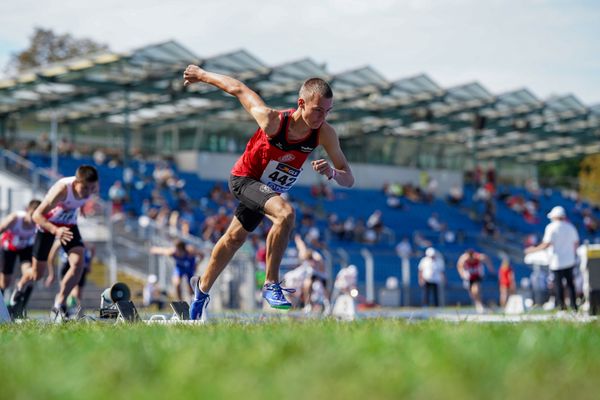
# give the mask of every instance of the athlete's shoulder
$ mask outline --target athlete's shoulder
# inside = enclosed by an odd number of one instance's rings
[[[68,187],[68,183],[64,177],[53,184],[47,193],[46,198],[50,201],[66,199]]]
[[[337,134],[334,128],[328,122],[324,122],[321,126],[318,131],[319,141],[321,143],[326,142],[337,139]]]
[[[259,125],[262,129],[268,136],[272,136],[276,135],[279,131],[284,118],[283,115],[286,110],[280,110],[274,109],[266,106],[262,108],[261,113],[264,113],[265,118],[266,122],[264,125]]]
[[[17,212],[13,212],[9,214],[4,218],[2,219],[2,223],[8,225],[7,228],[11,228],[15,221],[17,220],[18,216]]]

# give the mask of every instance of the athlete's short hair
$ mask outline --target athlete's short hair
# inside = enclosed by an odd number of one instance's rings
[[[187,250],[186,245],[186,243],[182,240],[178,240],[175,242],[175,246],[177,250],[184,252]]]
[[[32,211],[38,208],[38,207],[41,203],[41,201],[37,199],[33,199],[28,203],[27,208],[28,211]]]
[[[315,95],[320,95],[321,97],[329,99],[333,97],[333,92],[330,86],[327,82],[320,78],[311,78],[305,81],[301,87],[299,93],[299,97],[305,100],[309,100]]]
[[[76,177],[78,181],[89,183],[94,183],[98,181],[98,175],[97,171],[94,166],[88,165],[81,165],[76,172]]]

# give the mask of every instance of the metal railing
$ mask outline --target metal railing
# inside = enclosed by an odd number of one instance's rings
[[[149,250],[151,245],[170,246],[177,238],[205,252],[206,256],[200,266],[201,272],[206,265],[213,245],[196,236],[186,235],[179,231],[161,226],[147,217],[135,218],[119,217],[113,213],[113,202],[95,199],[94,214],[80,221],[80,228],[85,239],[94,242],[97,246],[97,258],[108,267],[105,282],[108,287],[117,281],[118,272],[123,272],[137,280],[145,282],[150,274],[155,274],[158,278],[159,286],[167,290],[171,284],[170,279],[174,266],[173,260],[169,257],[152,255]],[[238,251],[223,274],[216,282],[213,294],[214,309],[238,308],[248,310],[255,308],[255,275],[256,265],[252,248],[248,245]],[[42,197],[55,181],[63,176],[35,166],[35,164],[12,152],[2,149],[0,153],[0,169],[28,183],[29,193],[21,193],[17,189],[0,190],[0,196],[6,192],[7,202],[6,213],[22,208],[34,194]]]

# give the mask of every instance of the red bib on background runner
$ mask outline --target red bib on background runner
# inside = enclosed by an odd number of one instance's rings
[[[33,245],[33,241],[35,236],[35,225],[33,225],[29,228],[26,227],[24,221],[26,215],[26,211],[16,211],[16,219],[12,228],[4,232],[0,237],[1,248],[5,250],[14,251],[18,251]]]
[[[264,183],[274,191],[280,193],[287,192],[297,181],[302,171],[302,166],[310,154],[319,145],[318,134],[320,129],[314,129],[303,139],[296,141],[288,140],[288,133],[289,123],[294,110],[289,110],[280,113],[280,126],[276,135],[271,138],[259,127],[248,143],[245,150],[232,169],[231,174],[237,176],[250,177]]]

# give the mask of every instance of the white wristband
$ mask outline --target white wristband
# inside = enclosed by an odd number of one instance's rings
[[[331,180],[335,178],[336,174],[336,172],[335,168],[332,168],[332,173],[331,177],[328,178],[328,180]]]

